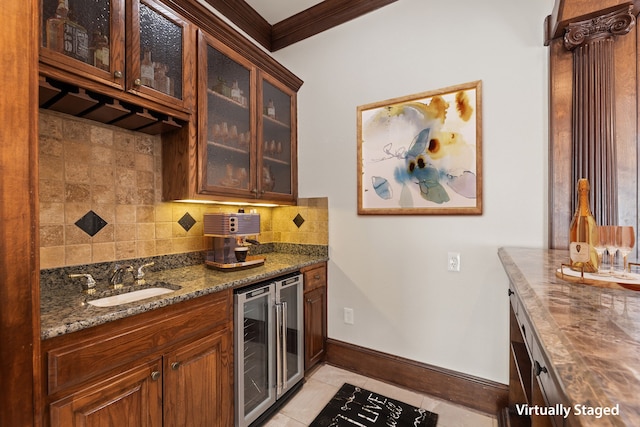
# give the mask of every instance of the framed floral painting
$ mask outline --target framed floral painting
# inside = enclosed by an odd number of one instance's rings
[[[482,214],[482,185],[481,80],[357,107],[358,155],[358,214],[426,214],[475,215]]]

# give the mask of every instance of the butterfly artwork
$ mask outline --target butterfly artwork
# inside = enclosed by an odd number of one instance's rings
[[[478,214],[482,212],[481,172],[480,91],[482,82],[478,81],[463,85],[358,107],[358,214]]]

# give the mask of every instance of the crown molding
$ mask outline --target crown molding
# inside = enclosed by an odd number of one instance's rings
[[[217,10],[263,47],[272,52],[283,48],[390,4],[398,0],[326,0],[291,17],[271,25],[249,5],[243,0],[204,0]]]

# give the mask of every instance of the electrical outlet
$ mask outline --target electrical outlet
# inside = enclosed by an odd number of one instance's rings
[[[344,310],[344,323],[353,325],[354,323],[354,312],[352,308],[349,308],[345,307]]]
[[[448,271],[455,272],[460,272],[460,253],[456,252],[449,252],[448,255]]]

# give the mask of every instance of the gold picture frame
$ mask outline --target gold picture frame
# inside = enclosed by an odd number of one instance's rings
[[[428,214],[445,215],[482,215],[482,135],[481,80],[356,107],[357,108],[357,134],[358,215]]]

